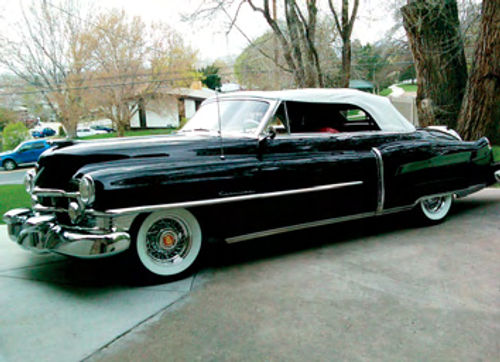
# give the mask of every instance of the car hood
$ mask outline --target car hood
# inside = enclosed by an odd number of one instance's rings
[[[142,137],[118,138],[106,140],[86,141],[70,141],[57,145],[43,153],[38,162],[40,172],[37,177],[36,183],[38,187],[45,187],[67,189],[69,180],[84,173],[104,173],[117,168],[124,170],[140,167],[145,167],[146,165],[171,164],[173,160],[183,160],[192,159],[199,155],[216,154],[220,153],[220,145],[219,138],[213,134],[206,134],[179,133],[171,135]]]
[[[0,152],[0,157],[5,156],[12,154],[12,151],[7,151],[3,152]]]

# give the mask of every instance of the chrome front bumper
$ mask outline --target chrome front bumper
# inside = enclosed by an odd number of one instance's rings
[[[76,232],[57,224],[55,216],[51,215],[46,215],[36,216],[31,209],[13,209],[3,215],[3,219],[7,225],[9,237],[16,242],[22,247],[38,253],[57,253],[80,258],[97,258],[109,256],[117,254],[129,248],[130,244],[130,235],[125,232],[106,232],[97,230],[92,232],[84,232],[80,231]]]

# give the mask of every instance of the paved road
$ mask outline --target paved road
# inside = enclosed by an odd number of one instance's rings
[[[0,185],[13,184],[22,184],[24,179],[24,177],[25,173],[32,167],[23,167],[25,168],[21,168],[11,171],[6,171],[2,168],[0,168]]]
[[[46,257],[32,255],[3,240],[5,236],[0,234],[0,361],[34,360],[75,361],[85,358],[96,361],[177,360],[474,360],[500,361],[500,288],[498,277],[500,270],[500,190],[489,189],[457,202],[445,224],[420,229],[411,225],[406,215],[395,215],[309,230],[220,248],[208,253],[206,264],[196,276],[175,283],[142,287],[131,287],[123,278],[123,262],[118,259],[84,264],[56,256]]]

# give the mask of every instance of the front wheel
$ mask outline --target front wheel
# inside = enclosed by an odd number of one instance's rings
[[[420,201],[416,209],[417,213],[424,222],[432,224],[440,222],[445,219],[449,212],[450,211],[453,199],[453,195],[449,195],[441,196],[436,197],[426,198]]]
[[[13,160],[6,160],[5,162],[4,160],[3,166],[6,170],[10,171],[15,169],[17,165],[16,164]]]
[[[136,244],[136,253],[141,265],[149,272],[156,276],[167,277],[178,277],[182,274],[186,273],[193,268],[197,261],[202,247],[202,235],[200,226],[197,220],[193,214],[187,210],[183,209],[174,209],[155,212],[146,217],[137,231]]]

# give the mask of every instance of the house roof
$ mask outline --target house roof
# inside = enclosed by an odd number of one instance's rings
[[[414,131],[415,127],[405,119],[392,104],[388,98],[368,93],[353,89],[340,88],[324,89],[310,88],[312,89],[296,89],[276,91],[250,91],[234,92],[226,94],[221,94],[219,98],[232,98],[251,97],[285,101],[316,103],[351,104],[364,110],[370,114],[375,120],[382,130],[387,131]]]
[[[161,93],[163,93],[180,96],[182,97],[203,100],[211,97],[215,95],[215,91],[211,89],[207,88],[196,89],[186,88],[177,88],[175,89],[171,89],[165,90]]]

